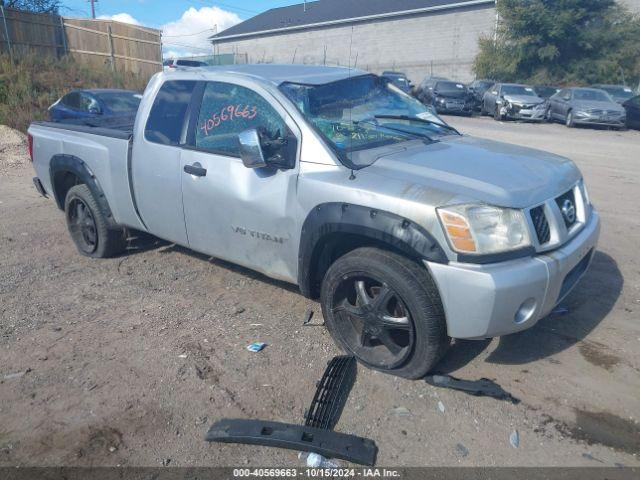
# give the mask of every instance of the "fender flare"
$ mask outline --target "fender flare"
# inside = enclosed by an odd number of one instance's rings
[[[56,188],[56,176],[65,173],[70,173],[76,176],[83,183],[87,185],[107,219],[113,222],[113,216],[103,190],[100,185],[98,180],[86,163],[81,159],[73,155],[59,154],[53,156],[50,161],[49,168],[52,188],[57,207],[64,211],[65,197]]]
[[[413,258],[418,258],[440,263],[447,263],[448,259],[444,251],[436,239],[425,229],[414,222],[393,213],[363,206],[337,202],[320,204],[309,213],[302,227],[298,260],[298,285],[303,295],[310,297],[314,294],[315,268],[324,243],[323,239],[332,234],[355,234],[389,246]]]

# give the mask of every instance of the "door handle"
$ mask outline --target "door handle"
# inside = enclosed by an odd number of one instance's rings
[[[202,165],[197,162],[191,165],[185,165],[183,169],[185,173],[196,176],[201,177],[202,177],[206,176],[207,172],[207,170],[201,166]]]

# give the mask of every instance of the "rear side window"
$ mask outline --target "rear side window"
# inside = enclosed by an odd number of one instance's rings
[[[241,86],[218,82],[209,82],[206,86],[196,127],[195,146],[200,149],[231,156],[240,157],[238,135],[245,130],[253,128],[263,129],[267,136],[274,138],[284,135],[286,131],[286,125],[283,119],[263,97],[252,90]]]
[[[151,142],[169,145],[179,145],[189,105],[196,81],[180,80],[165,82],[160,89],[154,101],[145,129],[145,138]]]

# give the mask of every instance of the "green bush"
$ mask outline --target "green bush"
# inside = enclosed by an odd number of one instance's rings
[[[559,84],[627,83],[635,86],[640,78],[640,18],[613,0],[500,0],[497,4],[499,20],[496,38],[484,38],[480,40],[480,51],[475,60],[474,69],[478,78],[492,78],[497,80],[544,84]]]
[[[146,85],[148,78],[129,74],[121,74],[111,71],[108,67],[96,68],[81,64],[70,58],[59,59],[32,55],[20,59],[12,63],[7,55],[0,55],[0,123],[25,132],[30,122],[47,119],[47,108],[63,95],[71,90],[79,88],[121,88],[142,91]]]

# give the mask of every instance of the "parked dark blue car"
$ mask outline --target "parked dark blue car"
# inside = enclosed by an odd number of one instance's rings
[[[134,91],[110,89],[92,89],[88,90],[75,90],[65,95],[48,108],[51,121],[77,120],[100,117],[115,117],[135,115],[141,99],[141,95]]]

